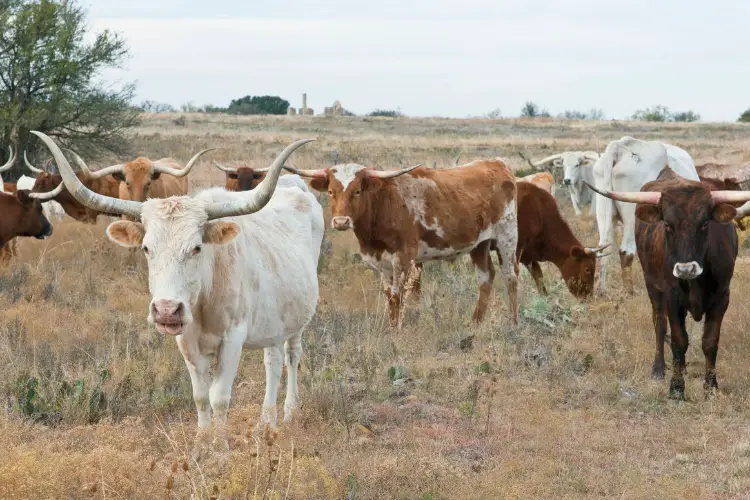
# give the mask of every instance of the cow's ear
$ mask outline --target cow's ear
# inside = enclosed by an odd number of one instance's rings
[[[584,258],[586,254],[585,248],[584,248],[580,246],[575,246],[571,248],[570,253],[571,257],[575,258],[576,260],[580,260]]]
[[[235,172],[230,172],[226,174],[229,179],[234,179],[234,180],[238,179],[238,174]]]
[[[125,178],[123,174],[120,172],[116,172],[112,174],[112,175],[114,179],[120,182],[125,182]]]
[[[162,172],[157,172],[159,171],[155,172],[154,172],[151,177],[152,181],[158,180]]]
[[[642,221],[647,223],[652,224],[662,221],[662,215],[660,206],[654,205],[643,205],[639,204],[636,209],[636,217]]]
[[[30,191],[26,190],[19,190],[16,192],[16,196],[23,208],[31,208],[34,204],[34,199],[29,196]]]
[[[716,222],[723,223],[727,223],[732,221],[736,217],[737,213],[736,208],[729,204],[725,203],[721,203],[714,206],[713,211],[713,218]]]
[[[329,184],[328,178],[319,178],[317,177],[310,180],[310,187],[318,191],[323,192],[327,192]]]
[[[204,227],[203,242],[207,244],[222,245],[230,243],[241,231],[237,223],[225,221],[217,221],[213,222],[208,222]]]
[[[136,222],[123,220],[112,223],[107,227],[106,234],[111,241],[121,246],[130,248],[135,247],[140,247],[142,244],[145,231],[143,224]]]

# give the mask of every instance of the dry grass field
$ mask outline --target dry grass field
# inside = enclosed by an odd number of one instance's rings
[[[265,382],[261,351],[244,351],[230,411],[231,453],[194,466],[185,462],[197,426],[189,376],[174,342],[147,326],[147,275],[144,258],[107,242],[105,217],[94,227],[66,219],[48,241],[25,240],[20,243],[21,258],[0,275],[0,498],[344,498],[348,499],[621,498],[750,498],[750,309],[744,304],[750,290],[750,261],[741,250],[718,354],[719,393],[707,401],[703,398],[701,327],[688,319],[692,345],[688,352],[686,402],[667,400],[668,381],[650,380],[655,339],[640,267],[635,263],[636,295],[621,295],[619,265],[612,273],[609,295],[581,303],[569,294],[554,266],[544,265],[550,296],[540,298],[526,269],[521,270],[519,327],[509,324],[504,288],[497,279],[488,321],[479,327],[469,325],[477,291],[470,260],[425,265],[421,303],[409,305],[401,332],[389,329],[378,279],[359,262],[353,234],[328,232],[320,265],[321,298],[316,316],[305,333],[301,386],[302,407],[294,423],[262,437],[248,433],[259,413]],[[484,156],[500,156],[523,168],[518,150],[536,157],[568,149],[599,149],[622,135],[663,140],[686,148],[697,162],[750,162],[750,127],[731,124],[657,124],[465,119],[386,119],[294,117],[235,117],[186,114],[184,126],[174,124],[175,115],[151,115],[133,135],[133,151],[154,158],[170,155],[183,162],[204,146],[222,148],[204,157],[191,176],[192,189],[224,184],[223,174],[210,166],[210,160],[266,165],[276,152],[296,138],[314,137],[319,140],[296,152],[289,163],[304,168],[330,165],[333,149],[340,160],[387,168],[416,163],[450,166],[460,153],[463,162]],[[568,221],[585,245],[598,241],[593,220],[574,217],[565,191],[556,195]]]

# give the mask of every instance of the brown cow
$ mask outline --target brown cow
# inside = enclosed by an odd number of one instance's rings
[[[229,191],[248,191],[253,189],[264,179],[269,168],[254,169],[250,167],[243,166],[231,167],[226,166],[214,161],[215,166],[226,174],[226,180],[225,189]]]
[[[200,157],[205,153],[216,148],[210,148],[197,152],[183,169],[175,160],[168,158],[152,161],[144,157],[139,157],[128,163],[115,165],[92,172],[78,155],[73,154],[76,162],[89,179],[100,179],[109,175],[120,181],[119,192],[119,199],[143,202],[148,198],[166,198],[172,196],[187,195],[189,185],[187,176]]]
[[[485,314],[495,272],[490,256],[490,248],[494,243],[503,259],[502,272],[506,280],[513,322],[518,320],[517,293],[517,278],[518,268],[515,252],[518,238],[516,212],[516,183],[512,172],[500,159],[476,161],[460,167],[432,170],[417,166],[391,172],[378,171],[356,164],[346,164],[318,170],[300,170],[284,167],[299,175],[313,178],[309,186],[320,191],[328,191],[331,200],[332,226],[338,230],[352,229],[358,239],[363,260],[380,273],[388,303],[391,326],[398,324],[402,295],[402,275],[409,271],[412,261],[416,264],[429,260],[451,259],[468,252],[477,269],[479,284],[479,296],[473,316],[474,321],[481,321]]]
[[[552,174],[548,172],[539,172],[541,173],[536,173],[525,176],[524,177],[516,178],[517,181],[521,181],[531,183],[553,195],[555,194],[555,182],[554,178]]]
[[[546,288],[543,281],[543,274],[539,262],[550,261],[559,269],[568,288],[575,297],[582,298],[591,295],[594,284],[596,261],[599,252],[606,247],[586,248],[578,240],[561,214],[554,198],[545,190],[525,181],[516,183],[518,200],[518,237],[517,254],[519,261],[527,267],[532,275],[540,293],[546,294]]]
[[[647,183],[637,193],[597,192],[606,197],[623,202],[638,203],[636,210],[636,245],[652,307],[652,314],[656,339],[656,353],[651,375],[655,378],[664,378],[664,344],[667,328],[669,324],[673,361],[673,372],[669,392],[671,398],[684,399],[684,384],[685,358],[688,342],[685,320],[688,311],[696,322],[705,317],[702,345],[705,358],[704,389],[709,392],[718,388],[716,377],[716,360],[722,320],[729,304],[730,286],[738,250],[738,237],[731,222],[737,212],[733,204],[750,200],[750,191],[714,190],[712,184],[683,179],[667,166],[655,180]]]
[[[16,237],[22,236],[43,239],[51,235],[53,230],[51,225],[42,212],[42,200],[46,200],[59,193],[60,189],[50,193],[32,193],[27,190],[21,190],[13,194],[0,193],[0,247],[4,246],[7,242]]]
[[[17,190],[17,184],[15,183],[9,182],[5,182],[3,183],[4,187],[3,191],[6,193],[10,193],[11,194],[16,192]]]

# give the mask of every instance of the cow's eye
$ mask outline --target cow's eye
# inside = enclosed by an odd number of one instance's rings
[[[142,249],[144,253],[144,254],[149,255],[149,251],[150,252],[148,247],[144,245],[142,248]]]
[[[130,187],[131,185],[131,181],[126,181],[126,186]]]
[[[354,191],[354,196],[359,196],[361,194],[361,190],[359,189],[358,189]]]
[[[673,230],[673,229],[672,225],[666,222],[664,224],[667,232],[672,232]]]
[[[201,247],[200,245],[195,247],[194,248],[192,251],[192,255],[194,256],[200,253],[202,248]]]
[[[333,192],[332,190],[328,190],[328,192],[329,196],[333,196]]]
[[[705,221],[701,226],[701,230],[704,231],[706,231],[708,229],[709,221]]]

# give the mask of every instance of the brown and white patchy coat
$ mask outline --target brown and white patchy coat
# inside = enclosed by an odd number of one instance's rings
[[[357,164],[345,164],[315,171],[289,170],[302,176],[312,177],[311,188],[321,191],[327,191],[331,199],[332,227],[338,230],[352,229],[358,240],[363,260],[380,273],[389,308],[389,317],[392,325],[397,324],[401,305],[404,275],[409,271],[412,262],[417,264],[430,260],[453,259],[468,252],[477,269],[480,293],[473,316],[474,321],[481,321],[485,314],[495,273],[490,256],[490,246],[496,246],[503,259],[502,271],[508,290],[512,320],[517,323],[517,277],[518,269],[515,253],[518,236],[516,214],[516,183],[512,172],[501,160],[476,161],[456,168],[431,170],[419,166],[393,172],[376,171]]]

